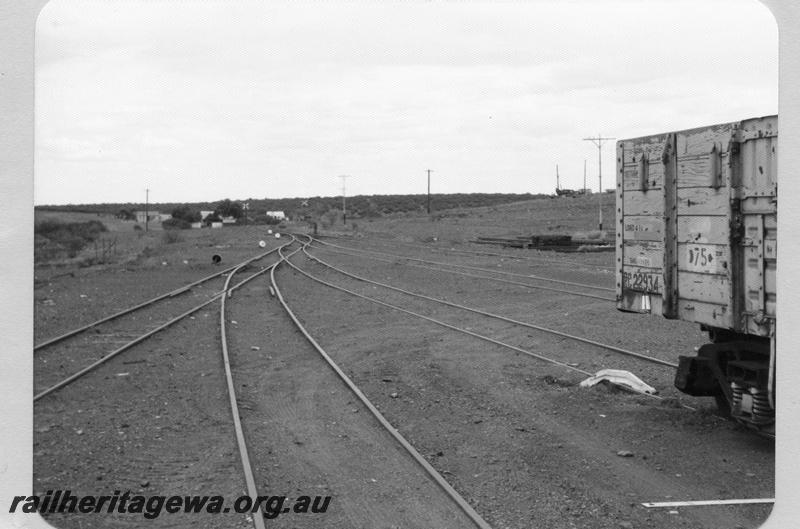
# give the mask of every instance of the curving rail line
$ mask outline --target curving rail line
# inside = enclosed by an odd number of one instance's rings
[[[466,272],[414,263],[403,263],[407,266],[467,277],[487,280],[520,286],[532,289],[552,291],[582,297],[614,302],[615,298],[587,293],[539,285],[532,285],[528,283],[495,277],[473,274]],[[310,246],[316,248],[345,255],[355,256],[358,255],[347,251],[332,248],[322,247],[311,244]],[[383,258],[371,255],[363,255],[363,257],[374,260],[389,263],[396,263],[396,259],[391,259]]]
[[[495,252],[449,248],[447,249],[434,246],[429,246],[398,241],[392,241],[380,239],[370,239],[371,242],[378,242],[381,244],[390,244],[394,246],[398,244],[414,248],[434,251],[445,254],[452,253],[456,253],[473,255],[494,256],[511,259],[533,261],[551,263],[562,265],[566,264],[586,268],[594,268],[600,270],[614,271],[614,267],[598,264],[584,263],[577,261],[566,259],[555,259],[538,256],[526,256]],[[326,235],[327,238],[344,239],[343,237],[339,237]]]
[[[540,331],[587,344],[620,354],[636,358],[651,363],[677,369],[677,364],[611,345],[602,343],[597,341],[541,326],[516,320],[500,315],[417,293],[387,284],[365,278],[345,271],[319,259],[307,252],[306,245],[301,249],[308,258],[343,275],[351,277],[357,280],[405,294],[414,297],[431,301],[509,323]]]
[[[612,292],[616,292],[613,288],[582,283],[554,279],[532,274],[523,274],[458,264],[441,262],[409,257],[383,252],[367,250],[355,250],[350,247],[345,247],[320,240],[307,235],[313,242],[333,247],[357,252],[363,254],[374,254],[392,258],[450,267],[461,268],[479,271],[537,280],[591,289]]]
[[[368,296],[363,295],[319,278],[307,272],[284,257],[284,261],[296,271],[314,281],[358,298],[404,313],[440,326],[520,353],[586,376],[591,376],[595,374],[563,362],[495,339],[448,323]],[[659,396],[650,394],[630,388],[621,388],[657,400],[664,400]],[[686,409],[695,409],[683,404]]]
[[[377,408],[345,373],[341,369],[308,332],[288,305],[281,292],[275,279],[275,271],[281,263],[285,262],[294,268],[297,268],[288,260],[291,255],[285,257],[279,249],[282,260],[271,267],[270,278],[273,290],[280,303],[297,328],[350,390],[364,405],[381,425],[423,469],[428,475],[480,529],[492,529],[489,525],[468,503],[399,432],[380,412]]]
[[[159,332],[168,328],[192,314],[198,311],[237,288],[264,272],[265,270],[260,271],[232,287],[228,288],[228,284],[235,272],[255,261],[278,251],[282,247],[278,247],[247,260],[235,266],[201,280],[203,282],[218,276],[223,273],[230,272],[222,292],[216,294],[210,299],[196,306],[114,350],[87,366],[37,394],[33,398],[34,402],[70,384],[118,355]],[[134,311],[162,300],[170,296],[166,294],[152,299],[147,302],[113,315],[115,318]],[[101,323],[99,321],[89,325],[75,330],[58,337],[59,341],[78,334]],[[181,288],[185,289],[200,283],[196,282]],[[103,322],[113,318],[104,318]],[[50,339],[49,344],[56,343]]]
[[[247,260],[242,263],[230,267],[216,273],[183,286],[118,312],[105,317],[101,319],[47,340],[41,343],[34,345],[34,352],[77,335],[103,323],[113,320],[154,304],[159,301],[169,298],[177,296],[188,291],[192,288],[232,271],[245,264],[255,261],[275,252],[277,247]]]
[[[258,272],[230,289],[229,282],[238,269],[233,270],[226,280],[224,291],[229,293],[235,288],[259,275],[269,271],[272,291],[277,297],[282,307],[304,336],[329,365],[388,432],[450,497],[467,516],[481,529],[492,529],[480,516],[380,413],[355,384],[343,372],[303,327],[284,299],[275,279],[275,271],[281,263],[300,251],[300,248],[287,255],[282,254],[283,249],[297,240],[292,236],[293,240],[277,249],[280,260],[265,269]],[[227,345],[226,324],[226,295],[220,296],[220,336],[226,381],[236,437],[248,493],[252,497],[258,497],[258,492],[241,422]],[[265,529],[264,518],[255,514],[252,518],[255,529]]]
[[[269,267],[254,274],[229,289],[229,284],[235,273],[247,264],[240,265],[233,270],[227,278],[223,290],[226,294],[220,295],[220,330],[221,348],[230,405],[233,419],[236,438],[248,493],[251,498],[256,498],[258,494],[242,427],[230,363],[230,359],[227,345],[226,324],[226,311],[225,301],[233,290],[269,270],[273,270],[284,258],[280,251],[285,247],[294,243],[296,240],[293,236],[291,241],[275,249],[281,258]],[[262,516],[255,513],[252,518],[255,529],[265,529],[265,524]]]

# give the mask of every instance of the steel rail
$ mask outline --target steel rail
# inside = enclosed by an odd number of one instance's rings
[[[452,253],[460,253],[464,254],[494,256],[519,260],[525,260],[543,262],[558,264],[568,264],[580,267],[591,268],[602,270],[614,271],[614,267],[597,264],[587,263],[565,259],[553,259],[540,256],[526,256],[484,251],[459,249],[453,248],[446,249],[433,246],[429,246],[398,241],[387,241],[379,239],[370,239],[370,242],[377,242],[380,244],[399,244],[410,247],[420,249],[430,250],[445,254]],[[329,238],[342,239],[344,237],[325,235]]]
[[[590,376],[595,374],[565,363],[492,338],[412,311],[377,299],[366,296],[345,288],[325,281],[303,270],[287,259],[281,261],[285,262],[301,274],[321,284],[371,302],[430,322],[445,328],[474,337],[479,339],[514,351],[564,368],[568,370]],[[628,391],[659,400],[663,400],[661,397],[631,388],[620,387]],[[683,407],[694,409],[687,406]]]
[[[549,287],[540,285],[532,285],[528,283],[495,277],[473,274],[466,272],[434,267],[422,264],[410,263],[404,263],[404,265],[423,269],[436,271],[444,273],[460,275],[473,278],[489,280],[509,284],[526,287],[531,289],[544,290],[568,294],[576,296],[614,302],[615,298],[602,296],[581,292],[576,292],[553,287]],[[312,244],[309,246],[326,251],[340,253],[345,255],[356,256],[355,254],[345,251],[333,248],[327,248]],[[393,263],[397,260],[388,259],[370,255],[365,255],[366,258],[383,262]]]
[[[311,237],[311,239],[325,245],[353,251],[360,253],[383,255],[397,259],[401,259],[445,266],[475,270],[479,271],[537,280],[569,285],[611,292],[616,292],[613,288],[598,286],[575,282],[547,278],[530,274],[520,274],[506,271],[502,271],[451,263],[445,263],[416,258],[407,257],[400,255],[368,250],[355,250],[351,247],[345,247],[327,242]]]
[[[47,395],[66,386],[128,349],[176,323],[186,317],[198,311],[218,299],[223,294],[217,294],[216,296],[191,309],[129,342],[63,380],[34,396],[33,401],[35,402]]]
[[[341,274],[369,284],[376,285],[414,297],[431,301],[499,320],[532,329],[602,348],[612,352],[632,357],[652,363],[676,369],[679,365],[667,361],[586,338],[569,334],[564,332],[533,324],[516,320],[511,318],[437,298],[417,293],[350,273],[340,269],[309,254],[304,246],[301,250],[308,258]]]
[[[277,284],[275,277],[275,271],[281,263],[285,262],[296,269],[298,268],[288,260],[291,255],[285,257],[279,249],[281,260],[271,268],[270,275],[271,284],[275,294],[282,306],[298,329],[320,355],[384,428],[425,471],[428,475],[459,507],[472,521],[479,529],[491,529],[491,527],[469,504],[415,448],[400,433],[383,415],[358,387],[341,369],[308,332],[286,302]]]
[[[35,402],[48,395],[70,384],[125,351],[163,330],[164,330],[215,301],[227,293],[223,290],[204,302],[173,318],[107,354],[96,361],[34,396],[33,401]],[[237,288],[251,279],[263,273],[264,269],[234,287]],[[236,265],[240,268],[250,264],[255,258]],[[280,249],[276,248],[267,253],[271,253]],[[238,267],[232,267],[231,270],[235,270]]]
[[[228,393],[234,425],[235,434],[246,483],[247,491],[251,498],[256,498],[258,493],[243,431],[232,373],[229,354],[227,345],[225,301],[227,296],[223,293],[220,297],[220,329],[221,349]],[[277,248],[278,254],[281,258],[269,267],[253,275],[248,279],[237,284],[234,288],[240,286],[256,276],[273,269],[283,258],[281,251],[283,247],[291,245],[296,239],[292,236],[293,240]],[[265,529],[265,522],[260,513],[253,513],[252,520],[256,529]],[[229,284],[233,276],[241,267],[236,267],[226,279],[223,291],[227,294],[233,289],[229,289]]]
[[[173,290],[141,303],[105,317],[101,319],[58,336],[54,337],[34,346],[33,350],[36,351],[59,342],[88,330],[96,326],[123,316],[167,298],[173,297],[183,293],[198,285],[204,283],[229,272],[237,268],[237,264],[221,271]],[[251,262],[264,257],[276,251],[277,247],[247,260],[246,262]]]

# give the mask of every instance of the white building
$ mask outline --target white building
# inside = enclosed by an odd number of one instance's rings
[[[135,211],[134,213],[136,217],[136,222],[139,223],[159,221],[161,220],[162,214],[157,211]]]
[[[266,216],[272,217],[280,220],[284,220],[287,218],[284,212],[285,211],[266,211]]]

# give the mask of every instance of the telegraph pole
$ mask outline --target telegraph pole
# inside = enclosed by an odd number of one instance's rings
[[[586,185],[586,164],[587,162],[585,158],[584,163],[584,170],[583,187],[583,191],[585,195],[587,190]]]
[[[599,178],[599,230],[603,231],[602,199],[603,192],[602,183],[602,145],[604,141],[613,140],[616,138],[606,137],[602,137],[599,133],[597,137],[584,138],[583,141],[592,141],[598,148],[599,164],[598,162]]]
[[[352,176],[350,175],[338,175],[342,180],[342,196],[343,218],[343,224],[346,224],[346,179]]]
[[[557,182],[556,191],[560,190],[560,186],[559,169],[558,164],[556,164],[556,170]]]
[[[429,216],[431,213],[431,205],[430,184],[430,177],[432,170],[428,169],[427,172],[427,212]]]
[[[149,196],[149,188],[147,188],[146,191],[145,213],[145,230],[147,233],[148,229],[149,213],[148,214]]]

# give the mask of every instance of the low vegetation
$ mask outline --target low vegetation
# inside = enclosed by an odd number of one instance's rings
[[[40,261],[63,257],[73,258],[89,243],[99,238],[101,234],[108,230],[102,222],[95,220],[84,222],[62,222],[51,220],[45,220],[35,224],[34,228],[35,244],[35,260]]]
[[[174,218],[180,218],[189,222],[198,222],[199,210],[212,210],[219,216],[231,216],[237,219],[243,219],[245,211],[242,204],[247,204],[248,222],[258,219],[262,221],[266,211],[282,211],[290,218],[318,218],[332,210],[342,209],[342,197],[321,197],[317,196],[274,199],[267,198],[259,199],[234,200],[226,199],[215,202],[149,204],[148,208],[152,211],[170,212]],[[376,218],[395,213],[427,212],[427,194],[411,195],[357,195],[347,198],[346,205],[348,218]],[[484,207],[548,197],[540,194],[486,193],[455,193],[451,194],[431,194],[431,206],[434,211],[462,208]],[[119,218],[133,218],[133,211],[145,209],[144,204],[132,204],[107,203],[74,205],[37,206],[37,211],[58,211],[113,215]]]

